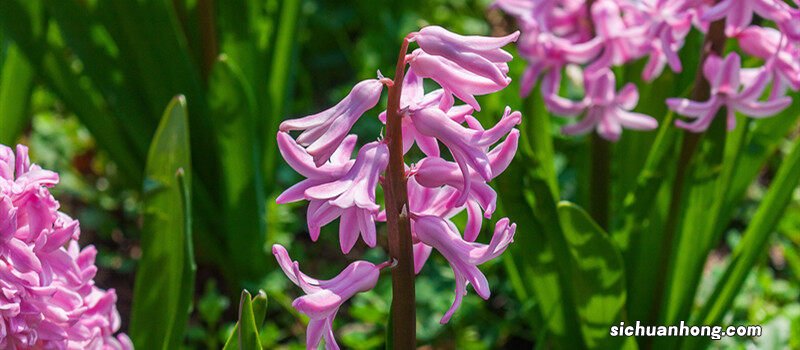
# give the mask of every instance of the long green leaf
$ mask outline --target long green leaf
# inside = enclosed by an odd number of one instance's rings
[[[698,313],[692,317],[695,324],[706,324],[715,325],[720,323],[730,308],[734,299],[738,294],[745,279],[755,264],[758,258],[765,253],[770,236],[774,231],[792,197],[794,190],[800,181],[800,137],[794,143],[793,148],[783,161],[776,176],[743,236],[734,251],[729,265],[708,301]],[[709,338],[687,338],[683,348],[692,349],[700,349],[706,346]]]
[[[130,182],[141,180],[141,166],[144,162],[134,153],[114,114],[109,113],[98,99],[92,88],[83,83],[72,68],[72,62],[50,42],[44,34],[47,20],[40,0],[23,1],[19,0],[0,1],[0,23],[38,74],[64,102],[70,110],[74,111],[93,135],[100,147],[109,152],[119,167],[121,178]]]
[[[264,130],[267,140],[272,140],[285,113],[292,82],[289,78],[294,66],[295,59],[292,59],[296,52],[296,36],[299,20],[302,0],[286,0],[281,2],[281,9],[276,36],[272,53],[268,87],[269,107],[266,111]],[[270,180],[274,175],[277,150],[276,142],[267,142],[264,148],[264,159],[263,166],[265,178]],[[268,192],[272,190],[271,181],[266,185]]]
[[[717,225],[718,230],[724,230],[734,213],[736,207],[745,196],[747,189],[756,178],[770,155],[774,153],[781,142],[797,123],[800,115],[800,91],[790,94],[794,102],[787,108],[776,116],[756,121],[755,125],[747,135],[745,142],[742,146],[738,161],[732,173],[736,175],[732,178],[729,190],[726,195]]]
[[[209,104],[216,133],[221,163],[223,199],[222,206],[228,241],[228,252],[231,262],[230,267],[236,269],[230,273],[247,278],[259,278],[267,263],[264,247],[264,215],[265,211],[260,162],[259,142],[256,137],[257,127],[254,93],[236,65],[223,54],[215,64],[212,70],[209,82]]]
[[[135,148],[136,153],[143,159],[146,154],[150,138],[157,125],[158,121],[148,115],[147,102],[135,94],[139,90],[133,83],[133,78],[124,75],[123,65],[111,52],[115,50],[114,44],[94,34],[103,30],[92,10],[87,3],[74,0],[63,1],[45,1],[45,4],[57,25],[60,33],[69,49],[70,53],[75,55],[81,62],[81,73],[90,79],[104,98],[126,132]]]
[[[558,191],[556,183],[549,116],[538,101],[527,99],[528,112],[522,126],[521,152],[508,169],[507,173],[496,179],[504,212],[517,222],[521,231],[528,234],[518,236],[510,250],[530,291],[536,298],[538,307],[536,317],[530,317],[534,324],[546,329],[550,347],[561,349],[584,348],[577,314],[573,301],[573,291],[570,282],[571,256],[566,247],[558,218],[555,195]],[[532,98],[539,98],[538,91],[533,91]]]
[[[706,246],[710,248],[713,230],[706,230],[709,222],[715,222],[719,209],[717,205],[727,189],[731,174],[722,172],[727,134],[725,117],[719,113],[703,138],[701,144],[689,166],[690,171],[687,175],[686,188],[681,206],[680,227],[675,239],[675,246],[668,274],[667,291],[661,321],[665,324],[674,324],[682,310],[686,310],[691,304],[699,275],[695,277],[690,275],[696,265],[705,263],[707,252]]]
[[[609,332],[610,327],[625,320],[626,292],[624,267],[619,251],[608,236],[584,210],[574,204],[562,201],[558,206],[558,213],[563,229],[564,235],[575,263],[574,265],[572,285],[575,290],[575,299],[577,310],[581,320],[581,328],[586,346],[590,349],[637,349],[637,344],[633,338],[623,337],[610,337]]]
[[[9,145],[14,143],[22,132],[24,127],[28,123],[30,114],[28,109],[33,88],[33,81],[34,73],[31,67],[21,54],[16,46],[12,45],[8,49],[2,67],[2,72],[0,76],[0,144],[4,144]]]
[[[130,335],[137,347],[147,349],[178,349],[182,343],[191,305],[194,288],[194,265],[191,246],[191,209],[188,189],[191,184],[191,169],[188,121],[185,98],[178,96],[168,105],[149,150],[144,187],[144,223],[141,242],[142,254],[136,277],[130,327]]]

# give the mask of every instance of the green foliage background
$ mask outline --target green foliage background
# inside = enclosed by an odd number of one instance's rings
[[[183,0],[5,0],[0,3],[0,144],[29,143],[35,161],[62,174],[62,184],[55,189],[64,211],[81,220],[84,243],[100,247],[98,285],[117,288],[124,327],[140,348],[236,348],[259,342],[263,348],[303,348],[304,319],[289,304],[299,293],[275,267],[269,246],[280,242],[313,275],[330,276],[353,259],[384,260],[384,252],[359,245],[348,257],[339,254],[334,227],[324,228],[321,241],[312,245],[306,234],[303,205],[276,206],[274,196],[300,178],[278,158],[273,135],[281,119],[314,113],[335,103],[359,80],[391,72],[402,37],[426,24],[438,24],[458,33],[499,35],[513,30],[515,24],[498,12],[487,10],[488,1],[463,1]],[[511,63],[512,86],[502,92],[481,98],[480,121],[492,123],[507,105],[523,111],[522,141],[516,162],[495,183],[501,203],[496,218],[508,216],[519,224],[516,241],[503,258],[483,266],[492,287],[492,298],[485,302],[471,293],[449,325],[437,324],[452,299],[453,278],[445,261],[436,255],[417,280],[419,345],[457,349],[524,348],[800,348],[800,198],[799,95],[788,110],[768,120],[747,120],[740,115],[737,130],[727,134],[717,124],[704,136],[691,163],[682,164],[677,155],[684,138],[662,100],[669,96],[686,96],[694,79],[702,36],[693,31],[681,55],[686,71],[679,75],[668,72],[651,84],[640,82],[641,62],[615,71],[621,82],[637,82],[641,96],[637,110],[660,119],[661,129],[648,133],[627,131],[610,152],[611,177],[592,177],[589,164],[596,155],[588,137],[563,137],[558,130],[566,121],[550,116],[535,92],[523,100],[517,81],[526,64],[519,58]],[[391,293],[389,279],[383,279],[373,291],[357,296],[336,319],[340,343],[348,349],[383,348]],[[728,338],[712,342],[703,338],[609,338],[608,326],[637,320],[662,324],[762,324],[765,334],[758,338]],[[680,165],[688,169],[672,247],[663,245],[674,174]],[[355,125],[363,143],[382,129],[374,114]],[[603,185],[612,192],[607,203],[590,203],[588,190]],[[599,205],[612,213],[605,230],[590,217]],[[580,87],[567,83],[563,94],[580,94]]]

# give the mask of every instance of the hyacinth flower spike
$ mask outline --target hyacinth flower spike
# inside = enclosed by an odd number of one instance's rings
[[[491,241],[488,245],[470,242],[463,240],[454,224],[441,218],[432,216],[412,217],[414,229],[417,237],[421,242],[434,248],[442,254],[449,262],[454,272],[456,283],[455,298],[453,304],[440,320],[442,324],[447,323],[458,308],[467,292],[466,288],[467,284],[471,284],[478,295],[487,300],[490,295],[488,280],[476,266],[486,262],[500,255],[512,241],[516,228],[516,224],[511,224],[506,217],[498,221]]]
[[[701,132],[707,129],[721,107],[725,107],[727,114],[727,130],[734,130],[736,122],[735,112],[740,112],[749,117],[761,118],[771,116],[788,107],[792,99],[786,96],[763,102],[758,101],[768,82],[769,75],[767,70],[763,70],[747,85],[740,91],[741,83],[740,76],[742,72],[740,58],[737,53],[730,53],[724,60],[714,55],[708,57],[704,63],[703,70],[704,75],[711,85],[711,97],[707,101],[699,102],[681,98],[671,98],[667,100],[667,106],[678,114],[697,119],[690,123],[680,120],[676,120],[676,126],[695,132]]]
[[[513,57],[501,48],[519,37],[519,33],[500,38],[460,36],[438,27],[427,27],[406,37],[401,47],[394,81],[384,77],[359,83],[343,101],[326,111],[281,124],[278,140],[281,153],[290,165],[307,178],[279,195],[278,202],[309,200],[307,220],[312,240],[316,240],[322,226],[339,219],[340,245],[343,253],[350,252],[360,236],[370,248],[377,244],[375,220],[389,221],[389,251],[392,256],[413,256],[413,260],[397,259],[399,279],[393,282],[393,296],[398,303],[414,299],[412,270],[418,272],[435,247],[450,259],[460,286],[454,306],[444,319],[449,319],[463,298],[467,283],[472,283],[481,296],[488,297],[488,284],[476,266],[499,255],[510,242],[515,226],[503,219],[490,245],[473,243],[479,233],[483,217],[490,217],[496,207],[496,194],[487,183],[508,166],[518,145],[519,132],[513,128],[521,122],[521,114],[507,108],[501,120],[491,128],[485,130],[471,114],[480,109],[476,97],[501,90],[510,83],[508,63]],[[386,263],[377,266],[361,261],[352,264],[333,280],[317,281],[301,273],[297,263],[292,263],[282,246],[272,249],[288,277],[305,291],[307,295],[296,299],[292,306],[310,317],[307,346],[315,349],[324,337],[328,349],[337,349],[332,329],[333,319],[342,302],[357,293],[374,287],[380,270]],[[354,161],[350,159],[356,140],[347,136],[357,119],[377,104],[383,84],[389,89],[387,110],[377,117],[387,125],[387,138],[361,146]],[[393,316],[395,348],[411,348],[414,344],[413,308],[398,306]],[[403,156],[415,143],[426,156],[416,167],[403,164]],[[464,238],[451,226],[449,219],[466,210],[468,218]],[[378,184],[383,188],[387,210],[381,211],[375,197]],[[440,142],[448,148],[455,162],[440,159]],[[432,79],[440,88],[426,94],[424,80]],[[408,43],[417,43],[419,48],[408,54]],[[288,132],[296,130],[302,131],[294,141]],[[456,98],[467,104],[456,104]],[[506,140],[494,146],[507,135]]]
[[[293,307],[310,318],[307,331],[307,349],[316,349],[324,337],[326,349],[340,349],[334,338],[332,327],[333,320],[342,304],[357,293],[369,291],[374,288],[378,280],[381,269],[387,267],[388,263],[375,265],[367,261],[358,260],[349,265],[335,277],[329,280],[317,280],[306,275],[299,270],[299,262],[291,260],[286,249],[282,246],[277,244],[272,246],[272,251],[283,271],[290,280],[304,291],[305,295],[297,298],[292,303]]]
[[[298,143],[307,147],[308,153],[312,155],[316,165],[321,166],[328,160],[345,138],[354,124],[366,111],[375,107],[380,98],[383,86],[387,81],[383,79],[370,79],[357,83],[347,96],[334,107],[319,113],[301,118],[284,121],[280,125],[279,130],[286,132],[294,130],[304,130],[297,138]]]
[[[340,177],[331,181],[311,187],[305,190],[305,196],[319,205],[311,213],[312,206],[309,206],[308,226],[318,235],[320,227],[341,216],[340,227],[340,242],[343,253],[348,253],[356,243],[359,233],[369,247],[376,246],[376,232],[374,220],[374,215],[378,213],[380,207],[375,201],[375,192],[379,177],[386,167],[388,162],[388,148],[384,142],[372,142],[362,147],[358,154],[355,162],[348,172]]]

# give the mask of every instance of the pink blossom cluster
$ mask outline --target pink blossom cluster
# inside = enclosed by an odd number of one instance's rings
[[[499,91],[510,84],[507,64],[513,57],[501,48],[517,39],[519,33],[499,38],[457,35],[434,25],[408,35],[405,42],[416,42],[420,47],[407,55],[402,63],[405,72],[400,99],[400,120],[404,155],[416,145],[423,157],[405,168],[409,206],[403,210],[410,217],[415,272],[419,273],[434,248],[448,261],[455,275],[455,300],[440,321],[446,323],[460,305],[469,285],[485,300],[490,296],[488,281],[478,266],[500,255],[512,241],[517,226],[505,218],[497,220],[490,243],[476,243],[484,218],[490,219],[496,207],[497,195],[488,183],[506,169],[518,148],[519,131],[514,127],[521,122],[521,114],[508,108],[495,125],[487,129],[472,114],[481,108],[475,97]],[[376,191],[389,162],[388,139],[366,143],[351,157],[357,145],[357,137],[349,133],[356,121],[378,104],[383,87],[400,84],[379,75],[378,79],[365,80],[357,84],[340,103],[320,113],[283,122],[277,136],[280,153],[290,166],[306,178],[281,194],[277,199],[278,204],[308,200],[307,222],[311,239],[316,241],[320,234],[320,228],[338,219],[340,249],[344,254],[350,253],[360,237],[369,248],[377,245],[376,221],[386,221],[386,214],[376,200]],[[273,252],[286,275],[307,294],[294,300],[293,306],[310,318],[307,333],[307,347],[315,349],[324,337],[327,349],[338,349],[333,334],[333,320],[341,305],[355,294],[373,289],[379,278],[379,271],[392,265],[391,261],[376,265],[366,261],[355,261],[330,281],[316,280],[302,273],[297,262],[290,259],[285,248],[275,244]],[[468,218],[463,235],[450,218],[465,211]],[[424,86],[425,79],[433,80],[441,88],[426,92]],[[385,123],[388,114],[384,111],[377,116]],[[442,155],[442,146],[448,150],[449,155]],[[289,131],[300,131],[295,138]],[[456,105],[456,98],[466,103]]]
[[[17,146],[16,155],[10,148],[0,145],[0,349],[133,349],[132,343],[125,334],[114,334],[120,329],[120,318],[115,305],[117,297],[114,290],[105,291],[96,286],[93,279],[97,271],[94,261],[97,252],[93,245],[80,249],[77,241],[80,235],[79,223],[58,210],[59,204],[47,189],[54,186],[60,181],[57,174],[30,163],[26,146]]]
[[[719,1],[684,0],[496,0],[493,5],[516,18],[522,33],[518,46],[520,54],[530,63],[522,77],[522,93],[527,96],[541,76],[540,90],[547,106],[553,113],[567,117],[584,116],[582,120],[561,130],[566,134],[582,134],[594,129],[606,140],[617,141],[623,129],[650,130],[659,126],[655,118],[630,111],[638,105],[637,87],[629,83],[616,93],[613,68],[642,59],[647,60],[641,76],[649,82],[659,77],[667,66],[676,73],[683,69],[679,54],[692,27],[706,34],[712,21],[725,20],[724,33],[728,38],[737,39],[742,52],[764,62],[759,68],[741,68],[739,55],[733,51],[724,58],[714,56],[704,62],[703,73],[712,86],[712,99],[703,102],[684,99],[668,99],[670,109],[694,121],[678,120],[675,125],[693,132],[703,132],[721,107],[726,106],[729,130],[735,126],[735,111],[756,118],[772,116],[792,103],[785,95],[787,89],[800,90],[800,10],[781,0],[725,0]],[[562,73],[567,67],[580,68],[576,84],[584,86],[585,97],[578,102],[560,96]],[[753,24],[754,14],[771,22],[760,25]],[[766,101],[761,98],[769,85],[771,89]]]

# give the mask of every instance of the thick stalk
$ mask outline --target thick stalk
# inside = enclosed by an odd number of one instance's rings
[[[415,349],[416,345],[415,287],[414,282],[415,277],[413,265],[412,243],[408,210],[408,201],[403,153],[401,122],[403,115],[400,109],[400,99],[405,69],[405,58],[409,41],[405,39],[399,53],[393,84],[389,88],[387,110],[386,135],[389,151],[389,163],[385,178],[384,190],[388,229],[389,252],[392,258],[396,259],[397,265],[392,271],[392,286],[393,294],[392,299],[391,318],[393,348],[397,350]]]
[[[653,308],[650,319],[651,323],[655,324],[658,320],[662,307],[668,268],[680,215],[686,177],[690,168],[690,163],[704,133],[696,133],[685,131],[678,160],[675,178],[672,188],[671,199],[668,210],[665,226],[662,246],[663,250],[660,257],[655,290]],[[696,75],[695,81],[691,95],[691,99],[697,101],[707,101],[710,97],[710,86],[703,74],[703,65],[707,57],[711,54],[721,55],[724,49],[725,42],[724,29],[724,19],[712,23],[704,40],[702,55]]]

